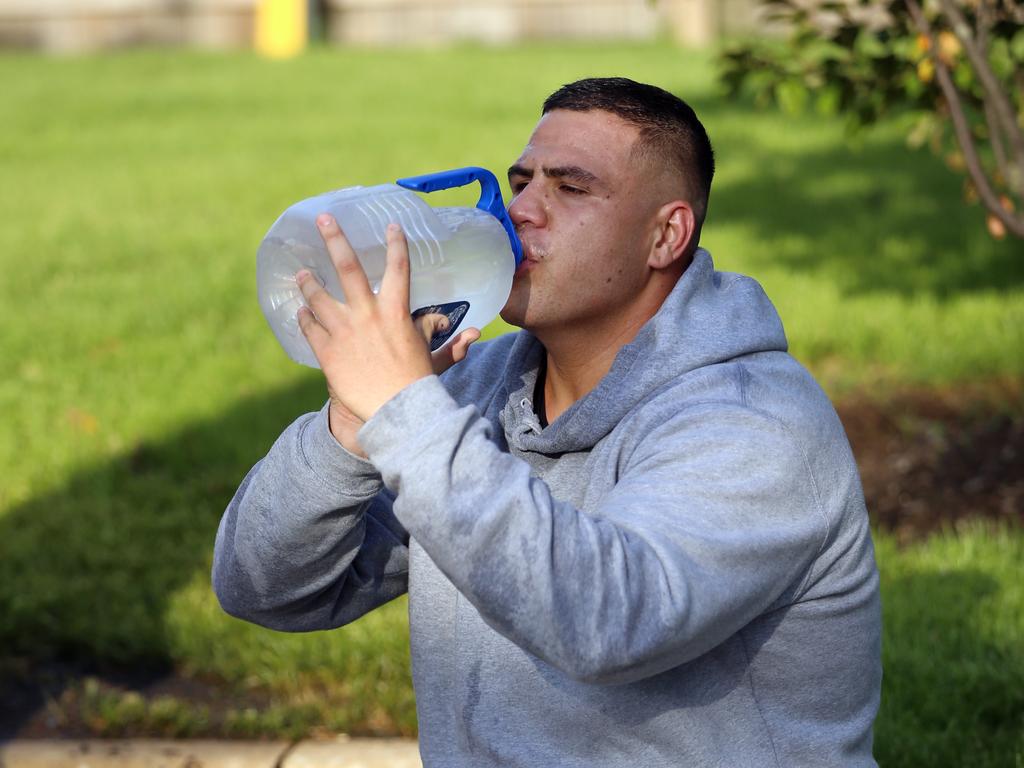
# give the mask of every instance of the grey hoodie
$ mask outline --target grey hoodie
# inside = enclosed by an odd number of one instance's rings
[[[709,254],[700,251],[658,313],[620,353],[599,386],[542,429],[531,402],[544,349],[525,331],[480,345],[442,378],[422,378],[386,403],[358,434],[370,462],[344,451],[329,432],[325,410],[298,418],[245,478],[220,523],[213,572],[214,588],[226,612],[283,631],[336,628],[408,590],[411,643],[422,757],[426,766],[872,766],[871,743],[881,681],[878,577],[857,469],[840,422],[823,391],[789,354],[779,317],[758,284],[749,278],[715,271]]]

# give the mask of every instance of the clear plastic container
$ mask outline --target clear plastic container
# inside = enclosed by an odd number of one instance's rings
[[[304,200],[288,208],[265,235],[257,254],[257,282],[260,307],[279,342],[292,360],[313,367],[320,367],[297,323],[297,311],[306,304],[294,276],[302,268],[308,269],[334,298],[346,300],[332,262],[314,221],[323,211],[334,215],[366,272],[372,289],[377,292],[384,274],[386,259],[385,229],[390,222],[398,222],[407,237],[410,261],[410,311],[413,316],[435,312],[448,315],[449,329],[431,339],[431,349],[438,349],[467,327],[481,328],[497,316],[509,296],[513,274],[522,252],[507,216],[493,175],[482,169],[470,168],[398,181],[406,187],[431,191],[480,180],[485,193],[478,208],[455,207],[433,208],[411,190],[395,184],[342,189]]]

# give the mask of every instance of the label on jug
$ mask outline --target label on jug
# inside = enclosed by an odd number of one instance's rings
[[[413,319],[429,314],[442,314],[447,316],[449,323],[448,329],[437,333],[430,340],[430,350],[434,351],[441,347],[457,330],[469,309],[469,302],[462,301],[433,305],[429,305],[415,310],[412,314]]]

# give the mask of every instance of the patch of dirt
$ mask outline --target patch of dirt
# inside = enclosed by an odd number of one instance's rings
[[[971,518],[1024,524],[1024,382],[1010,381],[960,388],[907,390],[879,401],[864,395],[846,398],[836,405],[859,465],[869,514],[877,527],[894,533],[904,544]]]
[[[880,399],[861,394],[840,400],[837,407],[859,465],[869,513],[876,526],[895,533],[901,543],[908,543],[972,517],[1024,525],[1024,380],[967,387],[909,390]],[[0,737],[41,738],[103,736],[84,717],[86,689],[113,694],[135,692],[148,702],[164,696],[210,712],[210,735],[216,735],[228,711],[249,707],[261,708],[270,702],[257,691],[239,691],[217,680],[198,680],[165,668],[119,671],[89,669],[80,665],[51,662],[0,660],[3,694],[0,698]],[[167,734],[131,733],[139,736]]]

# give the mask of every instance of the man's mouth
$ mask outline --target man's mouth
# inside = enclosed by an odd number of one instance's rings
[[[517,268],[514,274],[517,277],[527,273],[533,269],[539,262],[524,255],[524,257]]]
[[[516,270],[515,276],[526,274],[539,264],[543,259],[543,253],[537,251],[533,248],[524,243],[523,246],[523,258]]]

